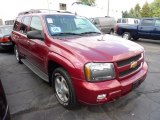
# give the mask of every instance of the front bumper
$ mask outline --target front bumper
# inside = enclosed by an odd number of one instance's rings
[[[146,62],[144,62],[142,69],[137,73],[130,77],[121,81],[115,80],[117,79],[103,82],[92,83],[85,81],[80,80],[73,78],[72,78],[76,93],[77,100],[82,103],[93,105],[99,104],[103,104],[108,102],[111,101],[115,100],[122,96],[123,96],[131,91],[136,87],[137,87],[145,80],[148,70],[148,66]],[[98,99],[97,98],[98,95],[103,95],[101,94],[106,94],[106,96],[105,98],[100,100]]]

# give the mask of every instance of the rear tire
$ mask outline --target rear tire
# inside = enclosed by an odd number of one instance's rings
[[[60,67],[60,68],[55,69],[52,74],[52,80],[53,86],[55,93],[55,95],[60,104],[64,107],[68,109],[73,109],[77,107],[76,95],[75,94],[74,88],[72,84],[71,79],[69,75],[66,70]]]
[[[131,34],[128,32],[124,32],[122,36],[122,38],[129,40],[131,40]]]
[[[15,44],[14,46],[14,51],[16,59],[18,62],[18,63],[22,64],[21,58],[19,52],[18,48]]]
[[[109,34],[112,35],[114,34],[114,30],[112,29],[111,29]]]

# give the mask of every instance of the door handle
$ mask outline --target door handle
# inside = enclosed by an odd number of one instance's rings
[[[154,28],[154,30],[157,30],[157,28]]]
[[[143,29],[143,27],[140,27],[140,29]]]

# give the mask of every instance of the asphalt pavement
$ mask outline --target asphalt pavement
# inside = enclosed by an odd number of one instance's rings
[[[14,54],[5,52],[0,54],[0,77],[5,90],[12,117],[13,120],[160,120],[160,41],[146,40],[140,40],[136,43],[143,45],[146,51],[145,56],[146,60],[149,66],[149,73],[145,81],[136,89],[132,92],[116,101],[102,105],[94,106],[81,106],[75,110],[68,110],[64,108],[59,104],[54,95],[52,87],[50,87],[48,83],[45,82],[36,75],[25,66],[25,65],[17,63]]]

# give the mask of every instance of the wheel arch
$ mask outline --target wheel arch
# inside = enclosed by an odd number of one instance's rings
[[[73,75],[71,71],[72,71],[76,68],[75,67],[67,58],[65,58],[62,56],[52,52],[53,53],[49,53],[47,62],[46,66],[48,71],[49,81],[50,85],[52,85],[52,73],[56,68],[61,67],[65,69],[69,74],[70,76],[74,76]]]

